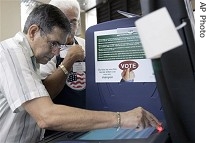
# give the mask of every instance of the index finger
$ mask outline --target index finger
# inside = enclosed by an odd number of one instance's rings
[[[147,120],[148,119],[151,126],[156,127],[161,125],[161,121],[160,123],[159,120],[151,113],[145,110],[146,116]]]

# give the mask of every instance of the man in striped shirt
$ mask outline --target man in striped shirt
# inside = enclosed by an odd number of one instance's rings
[[[119,113],[104,111],[92,111],[60,105],[54,104],[51,99],[41,80],[39,70],[39,64],[46,64],[57,52],[61,45],[66,43],[67,36],[71,31],[69,22],[65,15],[56,7],[48,4],[45,4],[35,7],[29,15],[26,21],[23,32],[18,32],[14,37],[1,42],[0,45],[0,143],[33,143],[39,141],[42,136],[42,129],[48,129],[62,131],[85,131],[94,129],[114,127],[131,128],[135,128],[142,129],[151,126],[157,127],[160,123],[151,113],[140,107],[124,112]],[[68,73],[65,63],[59,66],[60,71],[64,74]]]

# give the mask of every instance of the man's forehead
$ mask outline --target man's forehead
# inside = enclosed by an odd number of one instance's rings
[[[65,33],[63,30],[58,27],[54,27],[52,30],[52,32],[47,35],[52,39],[50,40],[59,41],[59,43],[64,43],[66,38],[67,37],[69,33]]]

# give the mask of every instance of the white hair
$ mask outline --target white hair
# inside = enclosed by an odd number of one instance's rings
[[[62,11],[68,9],[73,9],[74,8],[78,10],[78,20],[80,17],[80,6],[78,1],[76,0],[52,0],[48,3],[55,6],[62,10]]]

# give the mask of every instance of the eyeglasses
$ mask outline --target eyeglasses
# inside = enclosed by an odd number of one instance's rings
[[[42,32],[43,32],[47,39],[47,43],[49,44],[51,50],[56,50],[57,48],[60,49],[64,47],[66,47],[66,45],[65,44],[61,44],[57,41],[48,40],[50,39],[41,27],[39,27]]]
[[[77,19],[73,19],[69,21],[71,26],[75,26],[74,27],[78,25],[79,23],[79,21]]]

